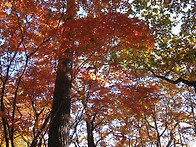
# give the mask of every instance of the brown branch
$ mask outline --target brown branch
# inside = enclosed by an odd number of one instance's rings
[[[160,78],[164,80],[173,84],[177,84],[181,82],[189,86],[193,86],[195,90],[196,93],[196,81],[191,81],[184,79],[180,77],[176,80],[172,80],[163,76],[158,75],[154,74],[153,74],[155,77]]]

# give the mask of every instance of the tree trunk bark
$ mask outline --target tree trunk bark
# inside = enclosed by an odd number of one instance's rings
[[[93,130],[94,130],[93,121],[91,122],[86,121],[87,127],[87,137],[88,143],[88,147],[96,147],[95,142],[94,144]]]
[[[54,93],[53,102],[51,113],[51,121],[49,131],[49,139],[48,146],[51,147],[68,147],[70,143],[70,139],[69,134],[70,126],[69,122],[70,118],[70,114],[71,102],[70,94],[72,82],[72,59],[67,58],[69,59],[60,59],[58,65],[55,87]]]

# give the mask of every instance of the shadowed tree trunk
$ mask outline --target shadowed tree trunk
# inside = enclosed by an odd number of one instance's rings
[[[73,55],[73,50],[67,49],[64,54],[68,55],[67,59],[62,53],[63,58],[60,57],[58,63],[58,67],[56,77],[55,88],[54,92],[53,103],[51,113],[51,122],[49,130],[49,138],[48,147],[69,147],[70,142],[70,138],[69,134],[70,130],[70,122],[69,124],[70,118],[71,98],[70,96],[72,83],[72,69],[73,59],[72,61]],[[77,14],[77,5],[75,0],[67,0],[67,9],[64,22],[65,23],[69,20],[74,18]],[[67,37],[68,37],[69,40],[69,34]]]
[[[51,147],[68,147],[70,143],[70,139],[69,134],[70,127],[69,123],[70,117],[70,107],[71,105],[70,94],[72,82],[72,59],[62,59],[58,61],[60,62],[59,63],[56,78],[55,88],[54,92],[53,103],[51,113],[51,122],[49,132],[49,141],[48,146]]]
[[[88,143],[88,147],[96,147],[95,142],[94,144],[93,130],[94,130],[93,121],[87,122],[89,121],[86,121],[87,129],[87,137]]]

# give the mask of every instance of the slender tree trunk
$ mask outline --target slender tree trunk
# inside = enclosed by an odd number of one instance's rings
[[[3,115],[2,117],[3,126],[4,130],[4,134],[6,145],[6,147],[9,147],[9,139],[8,130],[9,132],[7,121],[7,117],[6,119]],[[5,83],[3,83],[3,85],[1,93],[1,104],[0,102],[1,106],[1,111],[4,112],[5,112],[4,101],[3,102],[4,98],[3,95],[4,97],[5,87]]]
[[[70,139],[69,134],[70,126],[69,122],[70,118],[70,109],[71,105],[70,94],[72,82],[72,59],[67,58],[69,59],[60,59],[58,65],[55,87],[54,93],[53,102],[51,113],[51,122],[49,130],[49,142],[48,146],[51,147],[68,147],[70,143]]]
[[[87,137],[88,143],[88,147],[96,147],[95,143],[94,142],[93,132],[94,128],[92,120],[91,122],[86,121],[87,129]]]

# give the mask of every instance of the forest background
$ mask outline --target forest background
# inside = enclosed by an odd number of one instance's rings
[[[196,130],[195,99],[196,84],[195,13],[195,2],[191,0],[104,0],[50,0],[1,0],[0,15],[1,20],[0,27],[0,84],[1,88],[0,113],[0,146],[12,147],[19,146],[47,146],[51,147],[84,146],[92,147],[97,146],[154,146],[158,147],[183,146],[190,146],[195,139]],[[177,34],[173,31],[176,26],[180,29]]]

